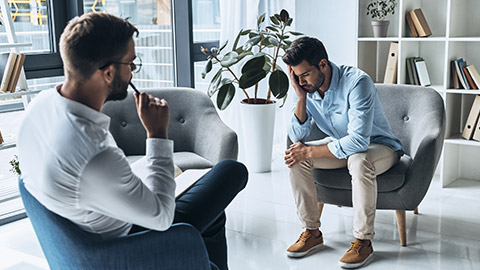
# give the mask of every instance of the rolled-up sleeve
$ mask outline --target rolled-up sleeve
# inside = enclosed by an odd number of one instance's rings
[[[303,141],[303,139],[309,135],[311,130],[311,121],[312,117],[308,111],[307,112],[307,117],[306,121],[302,124],[295,115],[295,113],[292,113],[292,118],[290,123],[288,127],[288,135],[289,137],[294,143],[299,141]]]
[[[356,83],[349,94],[348,101],[349,108],[348,113],[349,122],[348,123],[348,135],[334,141],[328,144],[329,149],[337,158],[344,159],[355,153],[365,152],[368,148],[373,125],[375,94],[376,96],[376,89],[371,79],[367,76],[362,76]]]

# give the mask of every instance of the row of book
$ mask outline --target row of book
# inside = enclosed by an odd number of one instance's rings
[[[414,10],[413,10],[406,12],[405,18],[406,17],[407,24],[413,37],[427,37],[431,35],[432,35],[432,33],[424,15],[421,9],[419,8]]]
[[[474,65],[468,65],[466,61],[462,58],[458,58],[458,59],[450,61],[450,88],[459,89],[476,90],[480,88],[480,75]]]
[[[407,74],[406,83],[409,84],[425,86],[429,86],[432,84],[431,83],[426,63],[425,59],[421,57],[408,57],[410,58],[406,58],[406,64]]]
[[[469,113],[465,127],[462,133],[462,137],[468,140],[474,139],[475,140],[480,141],[480,95],[476,95],[472,106]]]
[[[15,92],[15,91],[26,56],[23,54],[19,54],[12,52],[8,53],[0,53],[0,74],[1,78],[0,85],[0,93]]]

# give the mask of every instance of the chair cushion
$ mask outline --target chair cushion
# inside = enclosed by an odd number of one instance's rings
[[[406,173],[412,161],[411,157],[407,155],[403,155],[398,163],[386,172],[378,176],[377,177],[377,188],[378,192],[389,192],[399,188],[404,185]],[[346,168],[342,168],[340,169],[314,169],[313,174],[317,184],[325,187],[338,189],[351,190],[351,177]]]
[[[188,169],[204,169],[213,167],[214,165],[212,162],[192,152],[174,152],[173,159],[174,157],[174,164],[177,165],[180,169],[184,171]]]

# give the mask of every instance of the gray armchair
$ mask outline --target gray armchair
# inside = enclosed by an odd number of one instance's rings
[[[396,210],[397,222],[401,245],[406,247],[405,210],[416,210],[426,193],[432,179],[442,151],[445,129],[445,111],[442,97],[433,89],[423,87],[403,85],[389,85],[377,84],[378,93],[386,116],[390,123],[393,133],[403,142],[405,153],[394,167],[377,177],[377,209],[389,209]],[[314,169],[314,177],[316,182],[318,201],[328,204],[347,206],[352,206],[351,177],[346,168],[332,170]],[[308,141],[320,139],[327,136],[314,124],[311,133],[304,141]],[[287,144],[291,144],[289,138]]]
[[[209,168],[224,159],[237,159],[238,151],[238,143],[236,133],[224,124],[219,117],[213,104],[206,94],[190,88],[171,87],[145,91],[154,96],[167,99],[170,109],[170,122],[168,135],[170,139],[174,141],[174,162],[181,170]],[[128,97],[120,101],[111,101],[104,104],[103,112],[111,117],[110,130],[118,145],[128,156],[145,156],[146,133],[137,114],[133,94],[129,92]]]

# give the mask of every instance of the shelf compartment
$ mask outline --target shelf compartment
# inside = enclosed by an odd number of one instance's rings
[[[448,84],[451,88],[452,83],[450,82],[451,78],[451,74],[450,63],[451,60],[455,60],[459,58],[463,58],[467,63],[467,65],[473,64],[476,68],[476,69],[480,71],[480,42],[460,41],[449,42],[448,57],[448,70],[447,72],[449,80]],[[466,89],[454,89],[457,90],[464,90]],[[466,90],[468,91],[475,91],[473,90]]]
[[[480,24],[480,16],[478,16],[478,11],[480,8],[480,1],[476,0],[451,0],[450,15],[450,37],[480,37],[480,27],[478,27]]]
[[[428,42],[410,41],[408,42],[403,42],[401,48],[399,63],[400,77],[400,83],[406,83],[408,75],[406,68],[406,59],[412,57],[421,57],[425,59],[430,80],[432,85],[441,85],[443,89],[444,80],[444,66],[445,46],[445,42],[441,41]]]
[[[453,182],[458,179],[478,179],[478,175],[480,175],[480,166],[478,166],[478,160],[480,160],[480,152],[477,147],[473,147],[469,144],[460,144],[444,143],[444,155],[443,163],[444,169],[442,173],[442,186],[445,187]],[[468,142],[470,141],[464,140]]]
[[[446,37],[447,13],[447,1],[429,0],[406,0],[400,1],[403,5],[401,8],[401,12],[400,16],[403,20],[402,29],[402,37],[411,37],[410,31],[405,19],[406,12],[419,8],[421,8],[432,34],[429,38],[440,37]]]
[[[366,15],[367,11],[367,7],[371,0],[360,0],[358,6],[358,16],[359,20],[358,27],[358,37],[362,38],[366,38],[373,37],[373,32],[371,24],[372,19],[370,15]],[[399,20],[397,14],[399,7],[397,6],[395,10],[395,14],[389,14],[385,19],[391,21],[388,28],[387,37],[391,38],[394,37],[399,38]]]
[[[363,41],[358,43],[358,67],[365,72],[371,77],[374,82],[379,83],[383,83],[384,79],[387,60],[388,55],[390,47],[390,41]]]

